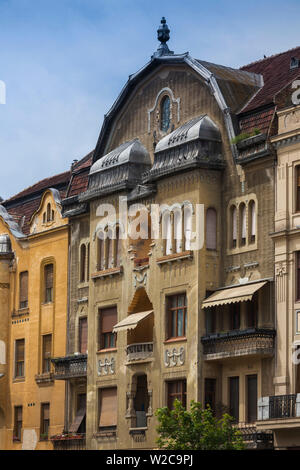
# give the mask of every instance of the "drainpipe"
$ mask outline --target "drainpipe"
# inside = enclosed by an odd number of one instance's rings
[[[71,236],[71,227],[69,226],[68,233],[69,237],[68,238],[68,270],[67,277],[68,275],[67,282],[67,317],[66,340],[66,350],[67,356],[70,352],[69,347],[69,338],[70,306],[70,284],[71,262],[71,242],[70,244]],[[70,385],[68,380],[66,380],[65,391],[65,411],[64,430],[68,432],[69,430],[69,403]]]

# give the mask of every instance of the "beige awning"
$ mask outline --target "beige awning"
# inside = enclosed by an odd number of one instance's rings
[[[124,330],[135,329],[138,324],[139,323],[153,313],[153,310],[149,310],[151,311],[146,311],[128,315],[127,317],[114,326],[113,331],[114,332],[118,332]]]
[[[202,308],[206,308],[214,306],[240,302],[251,300],[255,292],[264,286],[268,281],[262,281],[255,283],[251,284],[239,285],[235,287],[219,290],[214,293],[202,302]]]

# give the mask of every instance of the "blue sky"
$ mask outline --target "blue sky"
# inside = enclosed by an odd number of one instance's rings
[[[171,32],[169,47],[177,53],[189,51],[194,57],[230,66],[237,67],[269,55],[299,46],[300,36],[298,24],[300,11],[300,0],[273,1],[193,0],[19,0],[0,0],[0,79],[6,83],[7,93],[5,105],[0,104],[0,196],[7,198],[45,177],[64,171],[69,168],[73,159],[82,157],[95,147],[105,111],[109,109],[128,77],[146,63],[157,48],[156,31],[162,16],[166,16]]]

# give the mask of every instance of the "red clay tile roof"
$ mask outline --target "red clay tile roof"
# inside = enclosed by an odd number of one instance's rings
[[[94,151],[92,151],[82,159],[73,165],[72,170],[72,177],[68,189],[67,193],[67,197],[75,196],[82,192],[86,191],[88,184],[88,177],[90,168],[93,162],[93,157]]]
[[[41,197],[40,197],[33,200],[26,202],[21,203],[16,206],[11,208],[7,208],[7,210],[12,216],[19,225],[22,231],[26,235],[28,235],[30,231],[30,221],[33,214],[38,208],[40,204]]]
[[[249,133],[255,129],[259,129],[263,133],[268,134],[269,129],[275,112],[274,107],[270,108],[270,109],[251,114],[241,118],[239,122],[240,126],[240,131]]]
[[[241,70],[263,75],[264,81],[264,85],[262,88],[241,111],[242,113],[273,103],[275,94],[276,94],[289,83],[300,76],[300,67],[290,70],[290,62],[292,57],[300,59],[300,47],[295,48],[266,58],[241,67]]]

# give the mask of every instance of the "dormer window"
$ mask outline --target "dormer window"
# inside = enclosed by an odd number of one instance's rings
[[[161,130],[166,133],[170,126],[170,100],[169,96],[166,95],[162,100],[161,103]]]
[[[290,69],[294,69],[299,67],[299,59],[295,58],[297,57],[292,57],[290,61]]]

